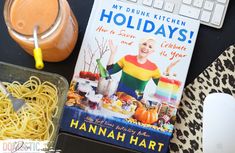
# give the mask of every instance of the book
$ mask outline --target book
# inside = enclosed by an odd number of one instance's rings
[[[65,131],[77,135],[83,136],[111,144],[142,152],[156,152],[163,153],[168,151],[170,139],[171,139],[177,110],[181,97],[199,28],[199,21],[172,14],[155,9],[138,6],[134,4],[113,0],[105,1],[95,0],[89,20],[75,68],[73,77],[70,86],[62,120],[61,131]]]

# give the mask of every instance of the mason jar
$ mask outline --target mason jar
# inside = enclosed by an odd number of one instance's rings
[[[4,9],[4,16],[5,20],[9,33],[13,40],[17,42],[26,52],[33,56],[33,51],[35,47],[33,33],[35,26],[38,26],[38,34],[37,32],[39,46],[42,51],[43,60],[50,62],[57,62],[65,60],[72,52],[75,46],[78,36],[78,24],[76,19],[67,1],[68,0],[5,0]]]

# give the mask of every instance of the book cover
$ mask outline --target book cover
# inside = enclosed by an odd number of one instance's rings
[[[197,35],[199,27],[199,21],[194,20],[155,9],[137,6],[132,4],[114,0],[105,1],[95,0],[79,54],[68,94],[61,126],[61,130],[64,131],[98,140],[119,146],[143,152],[156,152],[163,153],[168,151],[168,146],[173,132],[177,109],[180,101]]]

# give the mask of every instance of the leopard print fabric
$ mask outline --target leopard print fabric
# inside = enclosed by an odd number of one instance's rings
[[[171,141],[170,148],[171,153],[203,153],[202,142],[202,128],[203,106],[203,102],[206,96],[210,93],[221,92],[230,94],[235,96],[235,46],[231,46],[226,50],[204,71],[190,84],[185,88],[183,93],[182,98],[177,114],[177,120],[175,124],[175,130]]]

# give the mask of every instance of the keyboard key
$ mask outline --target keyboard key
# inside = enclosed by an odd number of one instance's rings
[[[161,9],[163,8],[164,1],[162,0],[155,0],[153,6],[154,8]]]
[[[226,2],[226,0],[217,0],[218,2],[223,3],[225,4]]]
[[[143,4],[147,6],[152,6],[153,0],[143,0]]]
[[[127,0],[133,2],[137,2],[137,0]]]
[[[211,12],[206,11],[202,11],[201,17],[200,20],[205,22],[209,22],[211,16]]]
[[[193,5],[196,7],[201,8],[203,3],[203,0],[194,0]]]
[[[198,19],[200,14],[200,9],[185,5],[182,4],[181,8],[180,9],[179,14],[184,16],[189,17],[196,19]]]
[[[211,11],[213,9],[214,3],[215,2],[209,1],[205,1],[204,5],[204,9]]]
[[[192,2],[192,0],[183,0],[183,3],[190,5]]]
[[[212,17],[211,23],[216,25],[220,25],[223,15],[224,9],[225,9],[224,5],[218,4],[216,4],[214,11],[214,13]]]
[[[174,7],[174,3],[166,2],[164,7],[164,11],[165,10],[169,12],[173,12]]]

